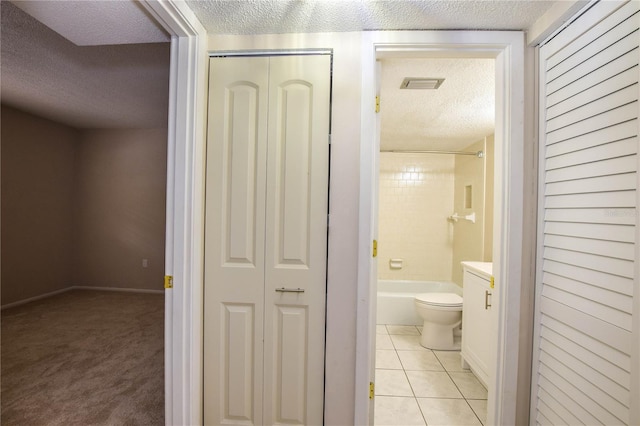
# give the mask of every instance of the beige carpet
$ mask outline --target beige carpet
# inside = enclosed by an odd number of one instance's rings
[[[164,295],[82,290],[74,290],[59,295],[2,311],[1,323],[1,425],[164,425]]]

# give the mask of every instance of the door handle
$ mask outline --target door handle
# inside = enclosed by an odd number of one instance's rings
[[[486,310],[491,307],[491,304],[489,302],[489,298],[492,294],[487,290],[485,290],[485,310]]]
[[[275,291],[278,292],[286,292],[301,293],[305,292],[305,290],[300,288],[295,288],[297,289],[291,288],[287,288],[281,287],[283,288],[276,288]]]

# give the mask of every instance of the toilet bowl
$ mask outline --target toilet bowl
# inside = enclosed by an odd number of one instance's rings
[[[460,349],[460,343],[454,339],[454,329],[458,327],[461,323],[462,315],[462,305],[463,301],[462,297],[454,293],[423,293],[415,296],[414,301],[417,313],[424,321],[421,340],[421,345],[426,348],[440,350],[456,350]]]

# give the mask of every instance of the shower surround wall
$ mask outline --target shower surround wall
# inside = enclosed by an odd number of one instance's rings
[[[492,261],[493,205],[493,134],[468,146],[463,151],[485,151],[485,157],[435,154],[380,153],[378,251],[378,280],[436,281],[454,282],[462,287],[462,276],[461,261]],[[475,224],[463,219],[454,224],[446,219],[455,212],[463,216],[474,212],[477,218]],[[472,189],[471,208],[465,208],[465,189],[469,185]],[[391,269],[390,259],[402,259],[402,269]]]
[[[378,250],[378,278],[384,280],[445,281],[452,281],[452,258],[453,230],[446,218],[453,213],[454,197],[454,181],[455,159],[452,155],[421,154],[381,153],[380,158]],[[392,258],[403,259],[403,269],[391,269],[389,263]]]
[[[483,158],[472,156],[456,156],[455,163],[455,175],[454,204],[453,211],[461,215],[475,213],[476,219],[475,223],[461,219],[454,225],[452,254],[453,258],[452,281],[462,286],[463,271],[461,261],[492,261],[493,201],[493,134],[466,147],[463,151],[476,152],[482,150],[485,154]],[[472,189],[471,208],[465,208],[465,189],[469,185]]]

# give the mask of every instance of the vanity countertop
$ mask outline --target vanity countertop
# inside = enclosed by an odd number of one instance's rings
[[[467,269],[487,278],[490,279],[492,275],[492,266],[493,266],[492,262],[482,262],[466,261],[460,262],[466,270]]]

